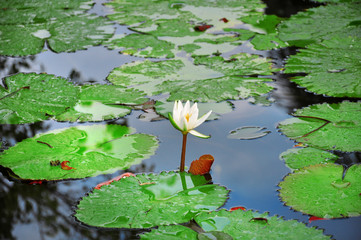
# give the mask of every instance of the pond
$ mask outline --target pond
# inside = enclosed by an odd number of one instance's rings
[[[290,81],[291,76],[305,76],[305,74],[284,74],[286,58],[296,55],[301,47],[285,47],[269,50],[257,50],[251,45],[250,40],[240,40],[236,47],[225,42],[221,43],[224,48],[232,46],[231,50],[220,53],[224,59],[231,59],[227,63],[237,62],[251,68],[246,61],[259,64],[259,68],[239,73],[249,79],[258,78],[261,90],[247,89],[256,93],[225,101],[228,93],[214,92],[221,100],[213,96],[209,97],[226,105],[209,104],[204,107],[199,103],[201,111],[213,110],[217,113],[216,120],[210,120],[197,127],[197,131],[212,137],[208,139],[201,139],[189,134],[186,153],[186,166],[204,154],[211,154],[215,159],[210,173],[213,183],[225,187],[229,190],[228,198],[221,208],[228,209],[239,206],[262,213],[267,211],[270,216],[281,216],[286,220],[293,219],[303,223],[310,228],[324,229],[323,234],[330,236],[334,239],[358,239],[361,235],[361,221],[359,203],[354,201],[357,210],[354,216],[324,220],[309,221],[311,214],[295,211],[281,200],[279,184],[294,171],[286,165],[285,160],[279,156],[290,149],[300,149],[308,144],[296,146],[297,141],[293,140],[278,128],[280,123],[290,118],[295,111],[315,104],[332,103],[338,104],[346,100],[355,104],[360,97],[348,96],[316,94]],[[75,215],[79,204],[91,194],[97,184],[107,181],[126,172],[137,174],[159,173],[178,169],[181,154],[182,134],[174,128],[164,113],[154,101],[164,103],[166,98],[170,96],[172,106],[176,97],[183,93],[187,94],[187,90],[170,90],[164,93],[156,92],[158,86],[145,85],[139,89],[145,91],[153,102],[148,102],[149,108],[136,108],[131,110],[130,114],[101,121],[69,122],[66,117],[58,121],[48,117],[34,123],[0,124],[1,151],[5,152],[27,139],[47,132],[74,127],[86,128],[93,125],[122,126],[134,128],[136,132],[155,136],[159,145],[154,152],[145,153],[143,159],[120,170],[97,174],[93,173],[88,177],[75,177],[58,181],[40,181],[21,180],[6,167],[1,167],[0,180],[0,202],[2,207],[0,219],[0,239],[139,239],[140,234],[151,231],[147,229],[135,229],[95,227],[80,221]],[[96,84],[111,84],[109,74],[121,66],[131,66],[135,63],[140,65],[145,58],[156,62],[167,58],[163,53],[158,57],[144,57],[140,51],[132,50],[119,54],[120,48],[95,44],[84,49],[71,52],[53,52],[58,43],[49,41],[41,52],[27,56],[18,57],[0,56],[0,75],[2,79],[20,73],[45,73],[69,79],[75,85]],[[266,1],[266,14],[274,14],[286,18],[307,8],[316,7],[321,3],[301,1]],[[332,152],[340,158],[335,163],[345,166],[358,165],[361,161],[360,150],[336,150]],[[206,73],[202,67],[179,72],[191,81],[200,76],[201,80],[208,77],[219,78],[218,64],[214,63]],[[241,127],[262,127],[261,131],[269,131],[262,136],[246,139],[235,139],[230,137],[230,132]],[[155,28],[151,23],[147,26],[135,26],[132,31],[127,26],[112,22],[116,34],[126,34]],[[103,17],[114,12],[108,6],[104,6],[105,0],[97,0],[89,11]],[[20,156],[32,155],[34,159],[42,149],[32,146]],[[190,59],[192,55],[180,50],[176,55],[177,59]],[[235,56],[239,53],[246,53],[258,56],[256,60],[241,56]],[[202,86],[193,86],[181,85],[191,93]],[[327,208],[338,207],[327,204],[328,198],[318,200],[324,203]],[[348,126],[354,121],[344,120],[336,123]],[[200,45],[202,51],[209,51],[210,45]],[[207,61],[199,57],[200,65],[208,65]],[[105,106],[103,103],[95,112],[102,112]],[[130,200],[138,193],[129,191]],[[170,40],[169,36],[157,36],[161,39]],[[274,89],[269,90],[264,85],[264,81]],[[163,70],[151,65],[155,72]],[[305,189],[314,184],[305,182]],[[230,69],[223,70],[222,74],[227,75]],[[269,58],[271,63],[263,62],[264,58]],[[223,16],[231,21],[234,16]],[[253,29],[248,24],[243,30]],[[176,76],[170,64],[170,73]],[[312,195],[304,201],[313,201]],[[295,233],[294,239],[303,238]],[[359,127],[351,130],[357,134]],[[229,82],[233,81],[232,76],[227,78]],[[135,75],[142,71],[134,70]],[[270,66],[274,70],[268,73]],[[67,142],[66,136],[61,141]],[[195,96],[190,93],[190,98]]]

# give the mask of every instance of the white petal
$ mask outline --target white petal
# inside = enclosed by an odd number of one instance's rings
[[[189,133],[197,137],[202,138],[209,138],[212,136],[205,135],[198,132],[194,130],[190,130]]]
[[[204,122],[209,116],[212,112],[212,110],[209,111],[209,112],[205,114],[199,119],[197,121],[194,127],[194,128],[198,126]]]

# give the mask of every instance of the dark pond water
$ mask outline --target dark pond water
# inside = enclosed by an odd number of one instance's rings
[[[361,239],[361,217],[333,220],[308,222],[308,216],[292,211],[279,200],[277,185],[290,171],[279,158],[279,154],[293,147],[294,143],[276,130],[277,123],[287,118],[294,109],[322,102],[340,101],[339,99],[327,98],[309,93],[291,83],[284,75],[274,75],[276,89],[270,95],[276,101],[270,106],[253,105],[247,101],[232,101],[235,110],[223,116],[218,120],[207,122],[198,128],[199,132],[212,135],[212,139],[204,140],[189,136],[186,164],[204,154],[211,154],[216,158],[211,173],[214,183],[226,186],[231,192],[228,200],[224,207],[228,209],[234,206],[241,206],[259,211],[282,216],[286,219],[296,219],[309,225],[324,229],[325,234],[331,235],[336,239]],[[77,222],[73,216],[75,207],[80,199],[90,191],[97,184],[125,172],[120,171],[110,175],[105,175],[79,180],[52,182],[40,185],[31,185],[13,179],[6,175],[6,170],[2,169],[0,175],[0,239],[136,239],[141,231],[97,228],[89,227]],[[105,78],[113,68],[138,58],[121,55],[116,51],[111,51],[101,46],[78,52],[56,54],[50,51],[26,58],[8,58],[0,57],[0,77],[19,72],[44,72],[70,78],[77,83],[95,82],[106,83]],[[130,169],[134,173],[174,170],[179,166],[181,135],[173,129],[168,120],[149,122],[139,117],[145,113],[141,111],[133,111],[131,115],[119,120],[103,122],[98,124],[121,124],[136,128],[138,132],[151,134],[158,137],[160,145],[155,155]],[[79,123],[61,123],[49,120],[40,123],[20,125],[0,125],[0,135],[7,148],[27,138],[54,129],[78,125]],[[227,138],[229,131],[242,126],[258,126],[265,127],[272,132],[263,138],[252,140],[236,140]],[[268,1],[267,12],[286,16],[310,5],[302,1]],[[282,62],[286,56],[295,51],[287,49],[270,52],[255,52],[243,45],[240,50],[273,57],[276,66],[282,66]],[[104,1],[98,1],[93,10],[102,16],[106,10],[99,3]],[[125,27],[117,26],[119,31],[128,31]],[[89,125],[94,123],[84,123]]]

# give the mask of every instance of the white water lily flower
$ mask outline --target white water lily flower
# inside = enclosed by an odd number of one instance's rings
[[[196,103],[191,107],[190,108],[190,103],[191,102],[187,101],[183,108],[182,102],[180,101],[175,101],[175,102],[173,110],[173,114],[172,116],[169,112],[169,119],[173,126],[178,130],[185,134],[189,133],[195,136],[202,138],[208,138],[211,136],[204,135],[194,130],[192,130],[201,124],[208,118],[212,111],[210,111],[202,116],[202,117],[198,119],[199,109],[198,111],[197,103]]]

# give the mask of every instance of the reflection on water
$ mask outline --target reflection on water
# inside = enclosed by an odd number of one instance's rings
[[[212,134],[212,138],[206,140],[189,137],[187,151],[187,164],[205,154],[212,154],[215,158],[212,173],[213,182],[225,186],[232,191],[225,207],[244,206],[248,209],[253,209],[283,216],[287,219],[296,219],[307,223],[308,217],[283,206],[278,197],[277,185],[289,171],[283,162],[279,160],[278,155],[294,145],[293,141],[278,133],[276,127],[277,123],[289,117],[288,115],[298,108],[321,102],[338,102],[342,100],[309,93],[289,81],[289,75],[278,73],[273,76],[275,89],[270,96],[276,100],[269,108],[251,104],[246,101],[233,101],[235,108],[233,112],[222,115],[219,120],[209,121],[198,128],[199,132],[208,132]],[[44,183],[40,185],[33,185],[10,178],[4,169],[1,169],[0,180],[0,204],[2,208],[0,216],[0,239],[136,239],[136,235],[142,231],[113,229],[100,229],[86,226],[74,220],[73,213],[78,201],[96,185],[123,173],[122,171],[112,174],[77,180]],[[100,46],[84,51],[55,54],[50,51],[46,51],[35,56],[20,58],[0,57],[0,78],[19,72],[43,72],[69,78],[78,84],[89,83],[107,83],[106,77],[113,68],[140,58],[121,55],[115,50],[111,51]],[[158,137],[160,146],[155,155],[130,169],[132,173],[151,172],[176,169],[179,163],[181,137],[167,121],[148,122],[139,120],[142,111],[134,111],[131,115],[121,119],[106,122],[135,127],[138,133],[152,134]],[[0,125],[0,140],[4,142],[2,148],[6,148],[34,135],[56,129],[72,126],[92,124],[62,123],[51,120],[32,124],[14,125]],[[329,221],[315,221],[307,225],[324,228],[326,234],[332,234],[337,239],[357,239],[361,234],[361,217],[345,219],[337,219]],[[282,0],[264,0],[268,4],[267,13],[275,13],[280,16],[288,16],[300,10],[315,5],[306,1]],[[261,139],[247,141],[227,139],[228,131],[243,126],[258,126],[265,127],[272,132]],[[276,67],[282,68],[286,57],[296,53],[297,49],[282,49],[259,54],[273,58]],[[342,162],[346,165],[353,163],[360,163],[360,153],[352,153],[347,155],[342,155]],[[96,11],[106,11],[99,5],[101,1],[96,1]],[[242,46],[242,50],[253,51]]]

